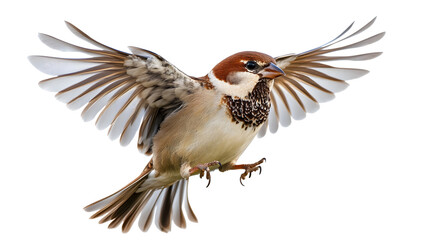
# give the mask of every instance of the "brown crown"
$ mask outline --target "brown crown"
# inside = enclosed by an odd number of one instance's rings
[[[262,53],[251,51],[243,51],[245,52],[240,52],[230,56],[225,59],[216,65],[213,69],[213,73],[216,78],[223,81],[228,82],[227,79],[228,74],[233,72],[246,71],[245,62],[252,60],[257,62],[261,62],[266,64],[271,63],[275,63],[275,59],[268,55]]]

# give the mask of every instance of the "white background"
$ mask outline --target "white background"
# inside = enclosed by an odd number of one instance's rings
[[[1,7],[1,103],[0,239],[258,239],[267,238],[290,239],[429,239],[429,219],[428,88],[427,61],[428,52],[427,9],[421,1],[349,1],[211,1],[100,1],[9,1]],[[198,224],[190,223],[185,231],[174,226],[171,233],[165,234],[154,228],[143,234],[136,225],[127,235],[88,219],[90,215],[82,210],[84,206],[119,189],[137,176],[149,159],[138,152],[133,144],[125,148],[110,140],[90,123],[81,121],[78,111],[73,112],[54,99],[53,94],[40,89],[36,82],[48,77],[31,66],[26,57],[33,54],[62,55],[43,46],[37,38],[37,31],[76,43],[82,43],[68,32],[62,20],[70,21],[101,42],[124,51],[129,44],[149,49],[163,56],[186,73],[196,76],[203,76],[218,62],[237,51],[254,50],[275,56],[308,50],[333,38],[354,20],[360,27],[375,16],[379,16],[371,32],[387,31],[385,39],[368,49],[385,52],[382,56],[365,64],[371,73],[352,82],[347,90],[338,94],[335,100],[321,105],[321,110],[277,133],[255,141],[240,159],[240,163],[253,162],[266,156],[262,174],[245,180],[245,188],[239,184],[239,172],[213,173],[211,186],[205,189],[206,181],[193,177],[190,186],[190,200],[199,220]],[[348,67],[357,67],[353,61]]]

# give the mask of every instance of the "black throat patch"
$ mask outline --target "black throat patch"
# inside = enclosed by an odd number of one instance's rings
[[[261,79],[255,86],[251,93],[250,93],[243,99],[230,97],[232,96],[225,95],[223,99],[227,106],[228,110],[233,122],[236,122],[236,124],[242,123],[242,128],[248,129],[249,128],[253,128],[254,131],[258,126],[262,124],[267,120],[271,105],[270,98],[270,90],[266,79]]]

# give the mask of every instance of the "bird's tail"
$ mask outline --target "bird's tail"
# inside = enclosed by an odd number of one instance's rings
[[[184,205],[189,221],[197,222],[197,219],[190,206],[188,199],[188,179],[182,179],[169,186],[164,188],[141,190],[140,188],[144,182],[148,179],[152,169],[146,167],[142,174],[123,188],[109,196],[106,197],[83,208],[88,212],[99,210],[90,217],[95,218],[103,216],[99,223],[103,223],[111,221],[108,227],[112,228],[116,227],[122,223],[122,232],[128,232],[140,213],[138,224],[139,228],[143,231],[147,231],[151,224],[155,213],[155,224],[162,232],[169,232],[171,229],[171,220],[179,227],[186,228],[186,221],[182,209]]]

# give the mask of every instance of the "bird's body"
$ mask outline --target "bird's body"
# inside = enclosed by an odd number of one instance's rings
[[[166,169],[174,168],[176,173],[185,168],[216,161],[218,161],[223,165],[236,160],[243,152],[257,134],[257,129],[246,129],[235,123],[227,113],[229,111],[222,95],[214,91],[204,89],[186,97],[186,105],[176,113],[167,118],[162,124],[159,132],[154,138],[154,168],[162,172]],[[179,131],[176,126],[181,126]],[[186,116],[194,116],[191,118]]]
[[[121,224],[124,232],[128,231],[139,215],[139,226],[144,232],[150,227],[153,215],[157,218],[155,223],[164,232],[170,231],[172,220],[178,227],[187,227],[182,207],[184,207],[190,220],[197,221],[187,198],[188,179],[195,174],[205,175],[210,182],[210,170],[218,169],[222,171],[241,169],[245,170],[239,181],[260,168],[261,160],[253,164],[236,164],[237,160],[256,136],[263,136],[268,128],[275,133],[279,124],[289,126],[291,118],[302,119],[306,113],[318,110],[318,103],[332,99],[333,93],[343,89],[348,85],[344,81],[367,74],[367,70],[347,68],[335,68],[320,62],[339,60],[368,60],[376,57],[382,53],[371,53],[349,56],[324,56],[328,53],[368,45],[381,39],[385,33],[378,34],[355,43],[338,48],[329,49],[329,47],[362,32],[371,26],[375,19],[356,32],[340,40],[350,27],[334,40],[318,48],[306,52],[273,58],[263,53],[247,51],[235,54],[220,62],[205,77],[197,78],[188,76],[157,54],[140,48],[130,47],[131,54],[108,47],[94,40],[71,24],[66,24],[74,34],[96,46],[99,50],[79,47],[41,33],[40,38],[47,45],[57,50],[82,52],[95,57],[76,59],[64,59],[40,56],[31,56],[30,61],[42,71],[57,76],[40,82],[40,87],[58,92],[57,96],[74,110],[86,104],[82,114],[84,120],[91,120],[98,114],[96,125],[102,129],[110,126],[109,135],[112,139],[120,137],[121,145],[127,145],[138,134],[137,145],[141,152],[153,156],[140,175],[128,185],[117,192],[86,207],[88,211],[97,211],[92,217],[104,216],[99,223],[111,221],[108,227],[115,227]]]

